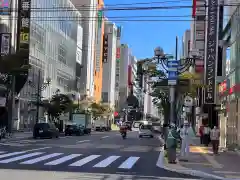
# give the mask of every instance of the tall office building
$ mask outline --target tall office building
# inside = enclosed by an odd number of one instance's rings
[[[115,24],[111,22],[107,21],[105,22],[104,41],[104,45],[103,50],[104,48],[103,55],[103,72],[102,91],[102,101],[105,103],[109,103],[113,108],[115,104],[115,85],[116,65],[116,53],[117,45],[116,47],[117,37],[117,28]]]
[[[102,87],[103,69],[103,55],[102,57],[103,49],[103,41],[104,27],[103,8],[103,4],[104,6],[103,0],[99,0],[98,3],[97,19],[96,32],[97,36],[96,34],[95,50],[95,54],[94,73],[94,99],[96,102],[100,102],[102,98]]]
[[[120,69],[121,53],[121,44],[120,40],[121,36],[121,27],[117,27],[117,33],[116,37],[117,35],[116,46],[116,67],[115,74],[116,72],[115,79],[115,108],[118,112],[120,110],[119,103],[119,94],[120,86],[119,88],[120,80]]]
[[[190,47],[191,39],[190,41],[191,37],[191,33],[190,30],[186,30],[184,33],[183,38],[183,43],[182,50],[183,52],[182,57],[185,58],[189,57]]]
[[[134,56],[132,56],[131,59],[131,61],[129,65],[129,76],[130,84],[132,84],[132,88],[131,86],[132,89],[131,89],[133,93],[133,95],[137,97],[138,95],[138,90],[137,75],[137,58]]]
[[[126,104],[126,100],[128,96],[130,93],[131,84],[130,83],[130,77],[128,76],[132,76],[129,73],[129,65],[131,64],[132,54],[131,56],[131,51],[128,45],[126,44],[121,44],[121,56],[119,64],[120,66],[120,73],[119,90],[119,108],[121,109],[125,108]]]
[[[75,6],[81,13],[83,18],[84,19],[82,23],[83,27],[83,45],[82,64],[83,66],[81,70],[80,85],[80,89],[81,89],[80,93],[88,96],[94,98],[94,77],[95,59],[96,53],[95,55],[96,35],[96,31],[97,21],[96,21],[99,8],[97,0],[71,0],[72,2]]]
[[[56,91],[60,91],[62,93],[71,93],[72,91],[76,91],[76,62],[81,63],[81,57],[77,58],[77,51],[81,54],[81,47],[77,50],[77,44],[82,44],[81,40],[82,35],[81,26],[81,14],[76,9],[70,0],[54,0],[50,1],[46,0],[30,0],[28,1],[31,6],[30,22],[29,33],[27,30],[24,34],[30,35],[29,52],[29,61],[31,65],[31,69],[29,71],[28,80],[18,96],[18,100],[15,106],[14,118],[18,119],[14,123],[14,128],[18,129],[21,128],[31,128],[35,122],[36,112],[36,107],[31,102],[36,100],[36,90],[39,82],[41,86],[44,81],[49,78],[51,79],[50,85],[43,89],[42,95],[44,99],[49,99]],[[1,33],[11,32],[12,36],[12,40],[11,44],[13,53],[15,52],[17,41],[16,33],[17,25],[16,11],[14,11],[7,15],[12,22],[5,20],[4,21],[0,20],[1,27],[6,27],[1,29]],[[58,8],[67,8],[72,10],[70,11],[35,11],[36,8],[46,9],[51,7]],[[18,9],[18,3],[22,6],[21,1],[13,0],[11,3],[12,9]],[[22,22],[21,26],[27,26],[28,24]],[[73,21],[66,20],[67,18],[76,19]],[[49,21],[49,17],[57,20]],[[39,116],[43,116],[43,112],[40,112]],[[20,42],[25,39],[20,38]]]

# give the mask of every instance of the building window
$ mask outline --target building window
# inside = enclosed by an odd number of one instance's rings
[[[58,47],[58,60],[63,63],[66,64],[66,54],[67,52],[65,46],[64,46],[60,44]]]

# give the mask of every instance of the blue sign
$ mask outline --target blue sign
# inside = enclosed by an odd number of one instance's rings
[[[10,2],[9,1],[11,0],[0,0],[0,15],[9,15],[10,14],[10,10],[9,5],[10,7]]]
[[[168,60],[167,66],[168,68],[168,85],[176,85],[177,83],[178,71],[179,61],[177,60]]]

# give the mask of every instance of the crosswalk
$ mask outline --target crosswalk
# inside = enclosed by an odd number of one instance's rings
[[[89,155],[79,154],[54,153],[44,152],[39,151],[39,152],[20,151],[14,152],[8,152],[0,151],[0,168],[4,164],[12,164],[12,163],[20,165],[32,165],[55,166],[68,166],[69,168],[74,167],[81,167],[86,166],[94,168],[109,168],[125,169],[129,170],[133,168],[139,161],[141,157],[131,156],[126,157],[114,155],[109,155],[109,156],[93,154]]]

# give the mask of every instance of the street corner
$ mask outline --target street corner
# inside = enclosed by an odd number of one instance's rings
[[[194,155],[194,157],[191,155],[188,156],[190,157],[179,160],[179,153],[177,156],[176,164],[172,164],[168,163],[168,161],[166,151],[161,151],[159,154],[158,160],[157,161],[156,166],[162,169],[176,173],[183,174],[188,176],[202,178],[219,179],[223,179],[223,176],[220,175],[216,173],[214,173],[214,168],[212,168],[212,164],[208,162],[200,155]]]

